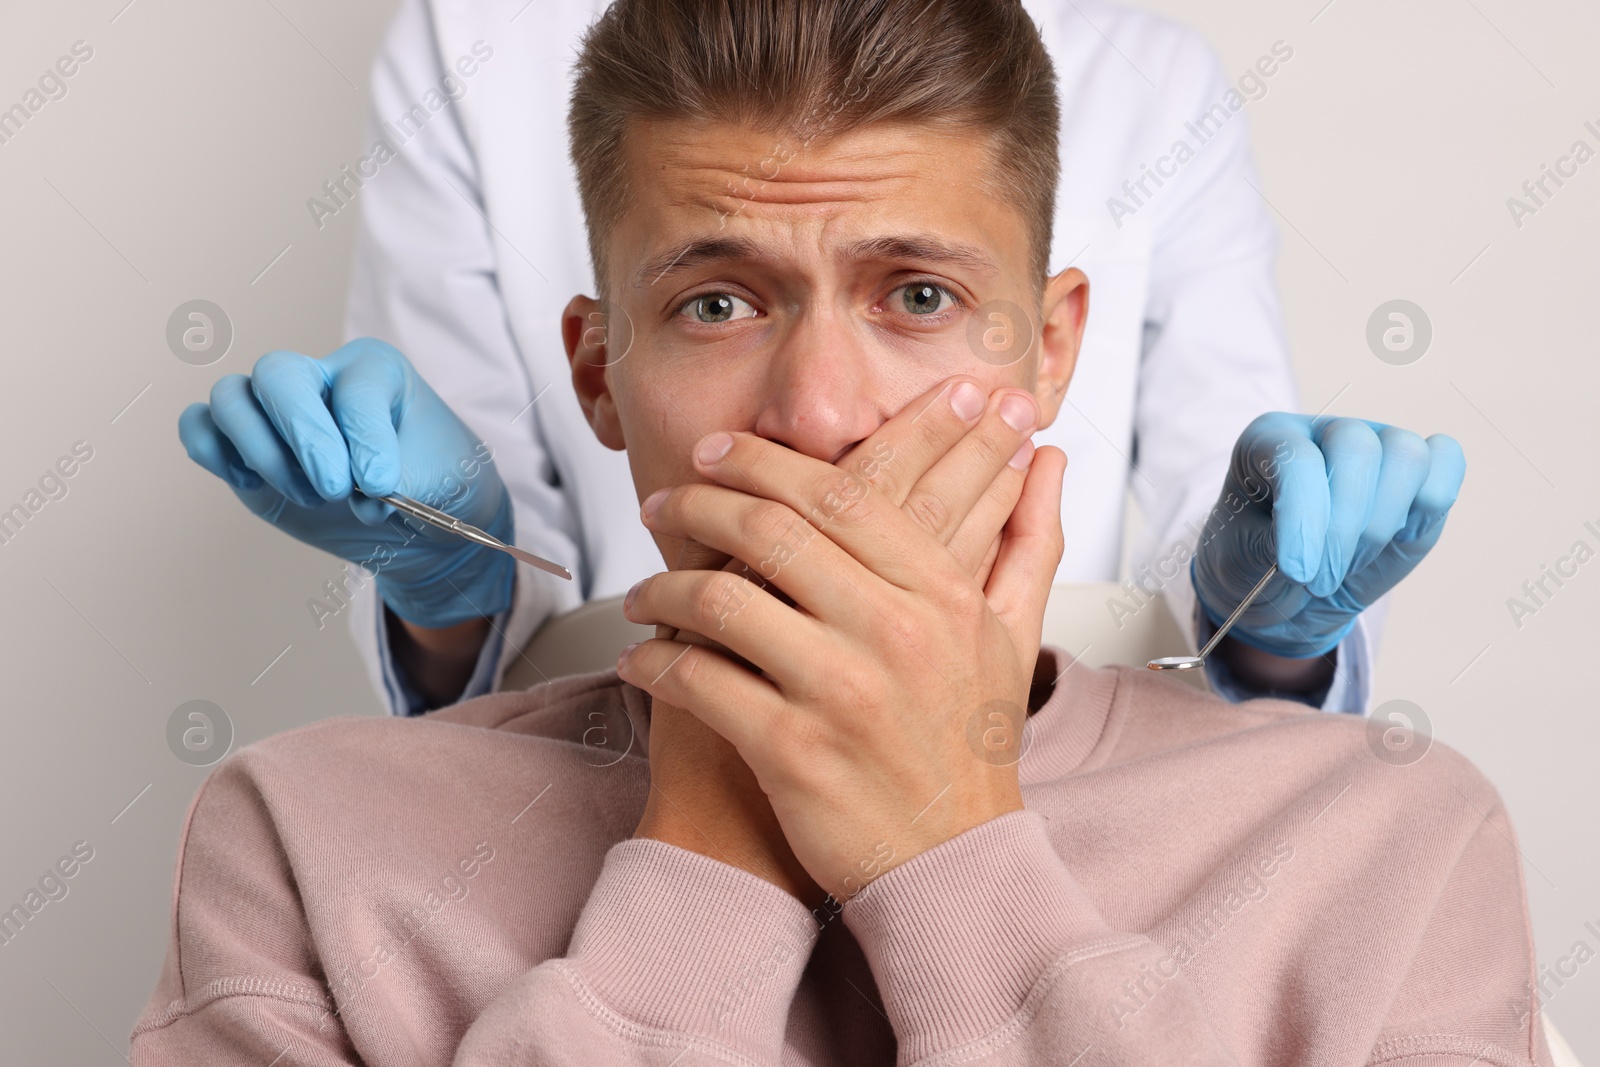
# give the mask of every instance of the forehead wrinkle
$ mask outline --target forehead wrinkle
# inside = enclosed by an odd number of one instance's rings
[[[892,260],[955,264],[993,277],[1001,272],[993,259],[978,246],[948,241],[934,234],[912,233],[883,235],[861,239],[844,247],[839,254],[842,262]],[[634,286],[654,285],[664,277],[708,263],[745,262],[772,258],[755,242],[740,236],[703,236],[693,238],[646,261],[635,275]]]

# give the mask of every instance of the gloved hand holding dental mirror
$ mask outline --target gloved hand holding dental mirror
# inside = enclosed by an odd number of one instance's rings
[[[1447,435],[1422,436],[1381,422],[1273,412],[1254,419],[1236,443],[1221,491],[1189,564],[1203,623],[1216,629],[1197,655],[1163,657],[1146,664],[1151,670],[1193,670],[1222,655],[1228,672],[1257,691],[1324,687],[1338,667],[1332,654],[1351,631],[1358,616],[1409,574],[1436,543],[1463,481],[1466,464],[1459,444]]]
[[[179,418],[179,435],[192,460],[224,480],[251,512],[297,539],[374,573],[378,593],[408,639],[427,642],[432,634],[470,633],[481,646],[490,620],[512,606],[517,560],[569,581],[570,570],[516,542],[511,498],[494,464],[492,446],[471,431],[396,349],[378,340],[353,340],[322,360],[282,350],[260,357],[249,375],[231,374],[214,383],[209,403],[192,404]],[[443,693],[462,684],[475,658],[456,655],[435,670],[432,663],[410,664],[414,680]],[[429,647],[410,650],[427,662]]]

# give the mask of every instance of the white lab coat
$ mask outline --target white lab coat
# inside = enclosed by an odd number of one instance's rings
[[[568,153],[565,118],[572,64],[583,32],[608,0],[403,0],[374,66],[367,148],[381,139],[396,153],[357,189],[347,181],[344,208],[358,200],[361,224],[346,324],[347,337],[374,335],[395,344],[470,427],[490,444],[514,502],[517,543],[572,567],[573,583],[520,567],[513,608],[502,616],[466,695],[489,689],[542,621],[590,599],[617,595],[663,565],[641,524],[626,457],[597,443],[573,394],[558,323],[571,296],[594,291],[581,210]],[[1062,501],[1067,542],[1057,582],[1118,580],[1129,487],[1145,517],[1130,573],[1195,538],[1216,500],[1233,442],[1257,413],[1298,408],[1273,274],[1278,241],[1249,151],[1247,105],[1202,143],[1184,125],[1227,97],[1232,81],[1201,36],[1158,15],[1097,0],[1027,0],[1056,65],[1064,117],[1060,143],[1062,166],[1051,271],[1078,265],[1091,280],[1090,311],[1082,351],[1061,415],[1035,442],[1060,446],[1070,458]],[[393,711],[404,710],[371,586],[352,612],[354,633],[375,684]],[[1341,671],[1324,705],[1328,710],[1365,710],[1373,620],[1365,617],[1340,648]],[[1124,191],[1182,138],[1200,150],[1147,198]],[[1186,567],[1160,585],[1181,627],[1196,633],[1194,595]],[[1135,210],[1113,220],[1110,197]]]

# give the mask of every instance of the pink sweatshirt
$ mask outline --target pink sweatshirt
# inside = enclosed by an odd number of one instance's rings
[[[1062,650],[1045,647],[1039,673],[1060,679],[1034,716],[1020,770],[1026,809],[989,822],[893,868],[841,909],[813,911],[774,886],[728,865],[657,841],[629,839],[647,797],[649,697],[606,671],[470,701],[417,719],[339,719],[288,732],[241,750],[216,768],[193,803],[180,850],[168,959],[132,1039],[132,1064],[279,1067],[342,1065],[891,1065],[1302,1064],[1517,1065],[1549,1063],[1530,989],[1535,967],[1514,835],[1497,792],[1461,756],[1436,743],[1418,763],[1396,767],[1373,755],[1364,721],[1271,700],[1233,705],[1140,670],[1076,667]]]

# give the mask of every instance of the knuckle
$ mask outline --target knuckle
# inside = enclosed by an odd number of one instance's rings
[[[310,362],[309,357],[287,350],[274,350],[260,357],[252,368],[251,379],[258,388],[272,389],[297,381],[303,373],[305,365]]]
[[[1294,429],[1293,417],[1286,412],[1270,411],[1254,417],[1240,438],[1241,442],[1264,436],[1280,436]]]
[[[1376,458],[1381,455],[1382,445],[1376,433],[1364,421],[1348,418],[1336,418],[1324,430],[1323,441],[1326,448],[1349,454],[1354,458]]]
[[[890,633],[885,635],[890,648],[897,642],[912,648],[920,647],[926,641],[927,633],[926,623],[919,613],[903,608],[890,607],[882,609],[880,616]]]
[[[836,472],[821,479],[817,484],[813,498],[812,513],[820,519],[822,524],[833,521],[841,521],[847,524],[858,524],[864,521],[871,512],[870,504],[871,492],[870,486],[860,478],[848,472]]]
[[[793,530],[796,517],[793,511],[786,506],[775,502],[760,502],[744,510],[739,520],[739,532],[744,543],[757,545],[764,549],[769,548],[783,541]]]
[[[965,620],[980,617],[985,610],[986,600],[981,590],[971,582],[952,584],[945,594],[945,603],[946,609],[952,617]]]
[[[908,499],[905,505],[914,521],[930,532],[937,533],[943,532],[950,520],[949,509],[943,500],[930,492],[914,492]]]
[[[661,503],[658,513],[664,516],[670,514],[681,515],[698,513],[708,505],[706,497],[711,491],[710,487],[702,483],[689,483],[673,487]]]
[[[700,623],[718,620],[740,593],[738,586],[744,581],[735,575],[720,571],[705,574],[697,579],[691,591],[691,614]]]
[[[969,435],[969,445],[975,452],[980,463],[984,468],[1002,465],[1007,462],[1016,451],[1018,446],[1014,443],[1009,444],[994,434],[980,432]]]
[[[677,676],[677,688],[686,689],[690,687],[705,654],[702,650],[696,647],[691,647],[680,656],[672,668],[672,672]]]
[[[1426,440],[1432,454],[1437,454],[1442,460],[1447,458],[1460,465],[1465,465],[1464,451],[1458,440],[1448,434],[1438,433],[1430,436]]]
[[[390,343],[379,338],[367,336],[352,340],[347,346],[355,350],[355,360],[364,362],[369,361],[396,365],[408,363],[406,357]]]
[[[240,374],[230,374],[219,379],[213,386],[210,393],[209,400],[214,416],[220,414],[225,418],[230,415],[237,414],[255,403],[250,392],[249,379]]]
[[[1431,454],[1427,442],[1418,434],[1409,430],[1391,427],[1379,433],[1385,463],[1394,465],[1396,469],[1414,473],[1424,477],[1431,463]]]

